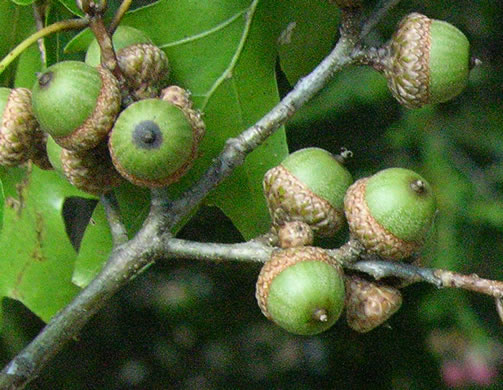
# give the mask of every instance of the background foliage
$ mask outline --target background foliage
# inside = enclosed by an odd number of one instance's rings
[[[439,290],[421,284],[404,289],[405,302],[400,312],[391,319],[390,325],[361,336],[349,330],[342,320],[326,334],[309,338],[289,335],[265,320],[255,304],[254,287],[258,264],[213,264],[165,260],[142,274],[109,303],[87,326],[80,340],[69,346],[31,387],[36,389],[211,388],[308,388],[439,389],[446,387],[441,375],[454,363],[462,365],[475,359],[491,369],[500,369],[502,352],[501,325],[490,299],[461,291]],[[467,90],[452,102],[415,111],[403,109],[392,99],[381,76],[367,68],[349,68],[338,74],[327,88],[287,124],[286,137],[291,151],[307,146],[319,146],[336,153],[344,145],[356,154],[348,166],[356,179],[393,165],[415,169],[431,181],[438,199],[439,214],[424,258],[428,265],[502,280],[503,183],[502,30],[502,12],[497,1],[418,2],[406,0],[399,5],[369,38],[369,44],[379,44],[388,39],[400,17],[413,10],[455,24],[469,37],[474,53],[484,64],[472,72]],[[169,1],[165,0],[129,14],[123,23],[143,27],[168,54],[173,66],[173,81],[190,88],[198,106],[204,109],[212,137],[206,137],[205,153],[192,175],[200,173],[227,139],[255,122],[330,50],[337,37],[338,10],[324,1]],[[21,217],[7,200],[0,209],[0,279],[3,313],[0,355],[4,363],[33,337],[48,318],[92,278],[109,252],[110,240],[101,207],[97,205],[79,248],[80,217],[66,220],[66,235],[62,213],[66,197],[86,196],[63,183],[54,173],[35,171],[27,181],[22,170],[0,171],[5,199],[22,197],[27,206]],[[179,232],[182,237],[203,241],[237,242],[266,230],[267,218],[257,182],[264,171],[287,151],[281,132],[210,200],[224,210],[207,205]],[[15,44],[35,30],[31,9],[4,0],[0,2],[0,23],[7,38],[0,40],[0,58]],[[48,64],[65,58],[79,58],[90,37],[68,32],[47,39]],[[36,46],[0,76],[1,86],[31,86],[40,62]],[[131,234],[139,227],[149,202],[145,192],[126,187],[119,194]],[[70,11],[55,1],[49,18],[55,20],[71,17]],[[344,241],[343,235],[319,244],[334,246]],[[500,388],[498,376],[490,382],[492,388]],[[291,36],[279,35],[288,27],[293,28]],[[254,11],[252,23],[247,17],[250,6]],[[71,54],[62,52],[70,41]],[[46,261],[33,261],[40,254]]]

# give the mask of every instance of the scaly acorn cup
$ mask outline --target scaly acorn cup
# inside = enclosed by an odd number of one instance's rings
[[[352,176],[342,164],[330,153],[322,149],[313,147],[300,150],[289,155],[280,165],[269,170],[264,176],[263,185],[264,192],[271,217],[273,229],[277,229],[288,221],[299,221],[307,223],[318,234],[324,236],[330,236],[339,230],[344,221],[343,208],[343,201],[346,190],[353,181]]]
[[[310,226],[304,222],[300,221],[291,221],[286,223],[279,227],[277,233],[279,246],[282,248],[286,248],[312,245],[314,240],[314,235],[312,230]]]
[[[158,97],[161,90],[168,78],[170,72],[169,63],[166,54],[159,48],[153,44],[149,38],[144,32],[128,26],[119,26],[112,38],[114,48],[120,69],[128,81],[128,86],[133,100],[139,100],[149,98]],[[95,39],[89,47],[86,56],[86,63],[92,66],[97,66],[100,62],[100,47]],[[126,99],[126,103],[130,103]]]
[[[38,76],[32,91],[32,101],[34,113],[43,130],[53,137],[55,141],[65,149],[80,151],[94,148],[106,137],[112,127],[120,108],[121,96],[117,80],[108,70],[102,67],[94,68],[82,62],[74,61],[64,61],[50,67]]]
[[[109,142],[109,149],[114,165],[121,175],[136,185],[150,187],[161,187],[177,181],[190,169],[197,154],[200,139],[199,135],[200,129],[196,129],[183,110],[170,102],[159,99],[145,99],[132,104],[123,111],[119,116],[110,135]]]
[[[376,254],[386,259],[399,260],[410,256],[421,248],[432,224],[436,209],[435,197],[428,182],[418,174],[410,170],[401,168],[390,168],[381,171],[370,177],[358,180],[348,188],[344,201],[344,209],[351,234],[362,243],[368,252]]]
[[[51,170],[54,168],[50,162],[47,151],[47,146],[48,134],[43,132],[40,129],[36,134],[34,142],[34,147],[33,152],[30,159],[36,165],[40,168],[44,170]]]
[[[25,88],[18,88],[14,89],[4,88],[0,88],[0,165],[9,166],[17,166],[27,161],[37,153],[38,144],[43,141],[43,134],[32,112],[31,97],[31,91]]]
[[[176,85],[172,85],[162,90],[160,98],[165,101],[169,102],[182,110],[188,120],[191,124],[193,129],[194,135],[197,144],[198,146],[204,136],[206,129],[204,121],[202,119],[202,114],[200,111],[193,108],[193,103],[190,97],[190,93],[186,90]]]
[[[389,53],[385,61],[384,73],[388,81],[388,85],[393,95],[400,103],[409,108],[418,108],[428,104],[444,102],[460,94],[467,84],[471,65],[469,41],[461,31],[452,25],[446,22],[429,18],[418,13],[412,13],[405,17],[400,23],[389,44]]]
[[[166,84],[170,71],[168,59],[165,53],[155,45],[146,43],[140,43],[125,48],[119,51],[117,55],[118,63],[121,70],[128,80],[128,85],[132,93],[134,99],[139,100],[158,96],[162,88]]]
[[[125,181],[114,168],[105,141],[95,148],[89,150],[77,151],[73,151],[61,148],[59,157],[61,161],[61,167],[63,174],[72,185],[81,190],[92,194],[99,195],[107,192],[117,187]]]
[[[274,251],[270,259],[262,268],[256,284],[256,298],[263,315],[291,333],[302,335],[312,335],[320,333],[330,328],[338,319],[344,306],[345,293],[342,267],[333,262],[323,249],[315,247],[298,247]]]
[[[345,304],[346,310],[346,317],[348,325],[357,332],[364,333],[370,331],[388,320],[392,315],[398,311],[402,303],[402,296],[399,290],[393,287],[368,281],[355,275],[345,276],[346,298]]]

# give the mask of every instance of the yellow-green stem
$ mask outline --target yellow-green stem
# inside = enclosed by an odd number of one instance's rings
[[[132,0],[123,0],[120,6],[116,12],[108,30],[111,36],[112,36],[116,29],[120,23],[124,15],[128,10],[131,6]]]
[[[20,54],[39,39],[60,31],[81,29],[87,26],[89,22],[87,19],[69,19],[52,24],[38,31],[27,38],[18,45],[0,61],[0,76],[8,65],[14,61]]]

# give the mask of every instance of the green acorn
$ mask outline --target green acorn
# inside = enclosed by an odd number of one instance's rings
[[[366,333],[387,321],[392,315],[398,311],[402,303],[402,296],[399,290],[393,287],[368,281],[355,275],[345,276],[346,299],[345,303],[346,311],[346,317],[348,325],[354,330],[361,333]]]
[[[424,105],[445,102],[460,94],[467,84],[471,65],[469,41],[461,31],[452,25],[446,22],[429,18],[418,13],[412,13],[405,17],[401,22],[390,43],[388,56],[385,60],[384,72],[388,81],[388,85],[393,95],[400,103],[409,108],[418,108]]]
[[[330,328],[338,319],[343,309],[345,292],[342,268],[334,263],[323,249],[314,247],[300,247],[280,250],[273,252],[270,259],[263,267],[259,275],[256,287],[256,298],[262,313],[268,318],[281,327],[292,333],[302,335],[312,335],[320,333]]]
[[[46,148],[49,161],[54,170],[61,175],[64,176],[63,166],[61,160],[61,153],[63,148],[55,142],[53,138],[49,136],[47,139]]]
[[[271,217],[273,228],[277,230],[282,225],[290,221],[299,221],[307,223],[315,232],[323,236],[332,236],[342,225],[344,220],[343,209],[343,201],[346,190],[352,182],[352,176],[342,164],[330,153],[320,148],[306,148],[290,154],[280,165],[269,170],[265,175],[263,183],[264,192]]]
[[[361,242],[370,253],[374,253],[386,259],[398,260],[410,256],[421,248],[432,224],[436,209],[435,200],[431,187],[427,181],[415,172],[401,168],[390,168],[379,172],[371,177],[358,180],[348,189],[344,201],[344,208],[351,234]]]
[[[94,68],[82,62],[74,61],[64,61],[50,67],[38,76],[32,91],[32,101],[34,113],[43,130],[53,137],[55,141],[65,149],[80,151],[94,148],[105,138],[112,127],[120,108],[120,93],[117,80],[109,71],[102,67]]]
[[[9,166],[17,166],[31,159],[35,160],[44,169],[49,169],[44,151],[44,145],[45,137],[38,124],[33,114],[31,100],[31,91],[25,88],[17,88],[13,89],[5,88],[0,88],[0,165]]]
[[[127,179],[138,186],[157,187],[168,185],[178,180],[190,169],[197,154],[199,142],[205,129],[200,127],[202,123],[199,118],[197,123],[192,122],[184,110],[169,102],[159,99],[146,99],[134,103],[128,107],[121,113],[114,126],[109,139],[109,148],[115,168]]]

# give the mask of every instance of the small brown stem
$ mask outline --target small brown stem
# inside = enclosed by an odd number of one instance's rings
[[[125,79],[118,65],[116,54],[114,50],[111,37],[100,14],[90,17],[89,26],[93,32],[100,47],[101,55],[101,64],[111,71],[121,84],[125,83]]]
[[[475,274],[465,275],[458,273],[439,269],[433,271],[433,275],[439,279],[442,287],[449,287],[460,288],[492,296],[499,299],[503,298],[503,282],[499,281],[484,279]]]

